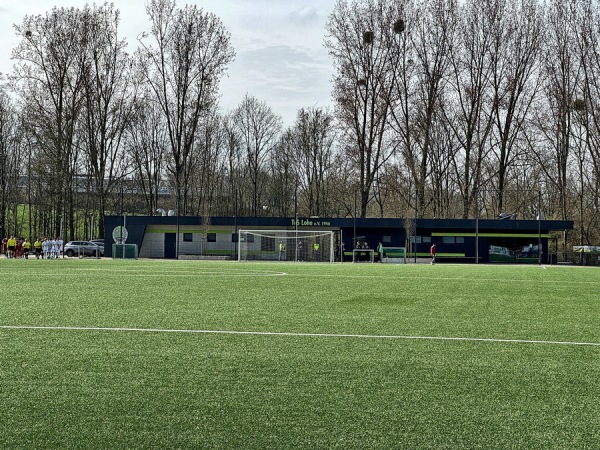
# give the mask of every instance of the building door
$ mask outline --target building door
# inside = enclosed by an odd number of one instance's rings
[[[176,259],[176,233],[165,233],[164,248],[164,257],[168,259]]]

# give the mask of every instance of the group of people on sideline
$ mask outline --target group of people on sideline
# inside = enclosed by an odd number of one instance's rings
[[[3,238],[2,243],[1,252],[4,257],[8,259],[12,259],[23,258],[28,259],[32,252],[36,259],[54,259],[63,256],[63,252],[64,242],[62,238],[58,237],[54,239],[50,238],[38,238],[32,243],[26,238],[18,238],[13,235],[12,236]]]

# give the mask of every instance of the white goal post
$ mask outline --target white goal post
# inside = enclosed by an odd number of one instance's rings
[[[238,261],[252,260],[273,261],[295,261],[334,262],[334,232],[319,230],[306,231],[286,230],[239,230],[238,239]]]

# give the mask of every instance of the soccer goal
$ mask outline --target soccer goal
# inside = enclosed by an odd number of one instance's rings
[[[406,253],[406,247],[384,247],[381,257],[381,262],[385,263],[406,264],[407,260]]]
[[[238,260],[294,261],[334,262],[334,232],[317,230],[313,231],[278,230],[239,230]]]

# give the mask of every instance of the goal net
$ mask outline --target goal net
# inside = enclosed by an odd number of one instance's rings
[[[334,231],[260,230],[239,230],[239,243],[238,260],[296,261],[334,262]]]
[[[406,247],[384,247],[381,257],[381,262],[385,263],[406,264]]]

